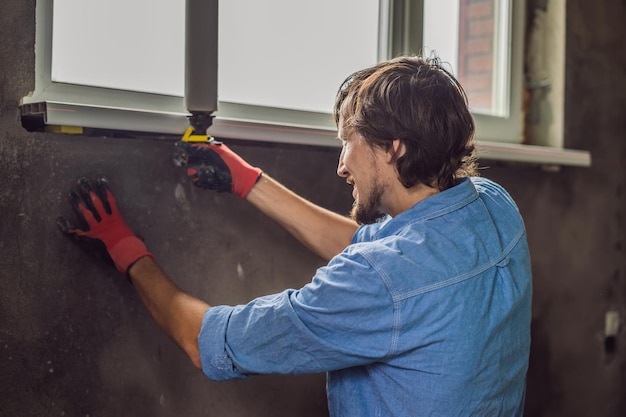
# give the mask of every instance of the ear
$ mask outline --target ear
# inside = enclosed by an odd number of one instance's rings
[[[399,139],[395,139],[391,144],[387,153],[387,162],[390,163],[394,162],[406,153],[406,148],[403,142]]]

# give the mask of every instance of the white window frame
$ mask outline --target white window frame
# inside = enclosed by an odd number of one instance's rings
[[[513,144],[520,144],[523,140],[523,116],[521,106],[522,102],[524,54],[525,0],[505,0],[502,7],[496,11],[499,17],[496,22],[499,27],[497,31],[507,28],[508,39],[503,42],[499,42],[497,46],[498,65],[509,68],[506,85],[499,85],[498,88],[505,88],[508,102],[501,106],[509,109],[501,115],[495,116],[477,112],[472,113],[476,126],[476,139],[480,141]],[[405,20],[397,20],[393,23],[395,27],[395,38],[390,39],[389,47],[395,56],[401,53],[421,53],[423,48],[422,26],[413,24],[416,20],[420,22],[424,19],[423,8],[423,1],[406,0],[396,2],[396,15],[404,16]],[[453,19],[448,22],[439,23],[453,27],[459,23]],[[502,17],[508,17],[509,21],[503,22]]]
[[[51,44],[53,0],[37,0],[35,91],[23,98],[21,105],[23,118],[40,120],[43,125],[62,126],[81,126],[86,128],[147,133],[167,137],[181,135],[189,125],[184,99],[180,97],[99,88],[51,82]],[[511,72],[509,81],[510,111],[506,117],[498,117],[475,113],[479,151],[486,151],[488,159],[514,160],[547,164],[589,166],[590,162],[589,154],[581,151],[546,149],[549,147],[521,145],[523,128],[522,108],[525,0],[510,0],[512,9],[510,49],[508,48]],[[338,146],[336,139],[336,128],[329,114],[254,106],[219,102],[215,120],[208,133],[220,138],[304,144],[322,146]],[[380,21],[379,60],[403,53],[417,53],[421,51],[421,24],[423,13],[423,2],[419,0],[380,0]]]

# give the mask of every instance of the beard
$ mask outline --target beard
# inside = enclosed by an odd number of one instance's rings
[[[351,219],[355,221],[360,225],[371,224],[376,223],[386,217],[386,214],[381,212],[379,209],[383,192],[383,187],[379,184],[375,184],[374,188],[368,196],[362,201],[354,201],[350,215]]]

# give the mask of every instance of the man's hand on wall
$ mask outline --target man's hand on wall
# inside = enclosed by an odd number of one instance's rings
[[[130,266],[139,259],[145,256],[154,257],[147,249],[143,241],[136,236],[127,225],[118,209],[116,200],[109,187],[107,177],[99,176],[96,180],[96,186],[94,190],[87,179],[83,177],[78,179],[78,190],[70,192],[70,201],[81,224],[80,228],[74,228],[65,217],[58,217],[57,224],[62,232],[87,250],[94,253],[109,263],[115,266],[119,272],[125,274]]]

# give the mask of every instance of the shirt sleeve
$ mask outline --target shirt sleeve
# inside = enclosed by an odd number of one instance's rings
[[[311,282],[299,290],[290,289],[277,294],[260,297],[245,305],[212,307],[206,311],[198,340],[203,370],[207,377],[214,380],[238,379],[257,374],[294,374],[322,372],[375,362],[387,356],[392,348],[394,309],[394,304],[384,281],[377,271],[356,251],[350,249],[334,258],[327,266],[319,269]]]

